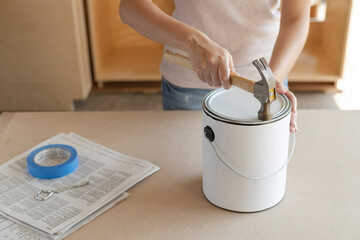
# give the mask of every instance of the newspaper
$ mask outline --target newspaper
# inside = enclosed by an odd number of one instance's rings
[[[12,159],[0,166],[0,214],[43,235],[56,239],[62,237],[76,225],[118,198],[118,196],[137,183],[158,170],[160,168],[149,162],[124,155],[81,137],[73,133],[67,134],[61,133],[41,143],[22,154]],[[26,163],[26,158],[29,153],[39,147],[50,144],[64,144],[72,146],[77,150],[79,158],[79,167],[72,173],[62,178],[46,180],[34,178],[28,173]],[[55,194],[45,201],[40,201],[34,198],[34,194],[41,189],[55,189],[70,186],[84,182],[84,180],[90,180],[90,184],[79,188],[75,188],[64,192]]]
[[[117,203],[127,198],[129,194],[125,192],[117,198],[88,217],[81,221],[75,225],[70,229],[61,235],[55,236],[54,237],[43,235],[27,227],[21,225],[16,222],[1,216],[0,217],[0,239],[3,240],[45,240],[54,239],[59,240],[69,235],[92,220],[106,211],[112,207]]]

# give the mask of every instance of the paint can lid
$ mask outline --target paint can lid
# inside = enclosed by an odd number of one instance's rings
[[[241,89],[237,87],[233,87],[228,90],[221,88],[211,92],[204,97],[202,104],[203,111],[211,117],[217,120],[234,124],[249,125],[258,125],[265,124],[279,120],[287,116],[291,110],[291,103],[286,95],[277,94],[277,99],[271,103],[270,107],[273,117],[271,120],[265,121],[258,119],[258,112],[261,105],[259,101],[255,98],[253,94]]]

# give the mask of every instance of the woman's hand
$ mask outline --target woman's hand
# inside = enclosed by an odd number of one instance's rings
[[[211,86],[218,87],[222,86],[226,89],[229,89],[231,87],[230,78],[230,72],[235,72],[235,70],[232,57],[229,52],[210,39],[206,36],[202,36],[202,38],[192,38],[188,41],[187,48],[187,52],[189,55],[191,63],[199,79],[204,82]]]
[[[282,82],[278,81],[276,81],[276,83],[277,93],[281,94],[285,94],[290,100],[292,104],[291,115],[290,128],[290,132],[296,132],[298,131],[297,124],[297,100],[294,94],[285,87]]]

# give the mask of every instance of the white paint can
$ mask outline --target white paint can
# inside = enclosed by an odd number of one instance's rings
[[[277,100],[271,104],[272,120],[264,121],[258,119],[258,112],[261,103],[251,94],[237,87],[233,87],[229,90],[220,89],[215,90],[206,95],[202,103],[203,133],[203,191],[207,199],[215,205],[225,209],[241,212],[253,212],[267,209],[279,203],[285,194],[287,164],[291,157],[288,153],[290,132],[289,127],[291,115],[291,103],[285,95],[277,95]],[[294,148],[295,141],[293,141],[291,155]]]

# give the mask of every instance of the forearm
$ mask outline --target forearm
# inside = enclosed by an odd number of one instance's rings
[[[308,34],[309,24],[309,14],[310,8],[304,3],[305,7],[301,7],[301,12],[294,16],[294,12],[284,12],[281,21],[279,34],[275,44],[270,62],[270,66],[272,70],[277,81],[283,81],[289,73],[291,69],[295,63],[301,52],[305,43]]]
[[[173,47],[187,52],[189,47],[193,41],[205,41],[207,37],[206,35],[194,28],[175,19],[164,12],[149,0],[122,0],[120,6],[119,10],[122,21],[130,26],[142,35],[154,41],[171,46]]]
[[[192,66],[200,80],[207,83],[211,86],[222,86],[226,89],[230,88],[229,76],[231,71],[235,71],[232,58],[229,52],[207,37],[207,35],[196,29],[186,24],[179,21],[165,13],[149,0],[122,0],[119,9],[121,18],[124,23],[129,25],[139,33],[150,39],[170,46],[184,51],[188,53]]]

